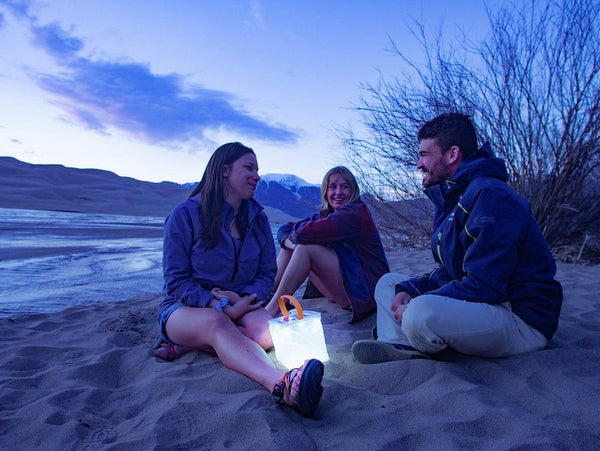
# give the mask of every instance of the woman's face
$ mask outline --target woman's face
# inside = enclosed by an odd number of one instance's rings
[[[258,172],[258,165],[255,155],[251,153],[246,153],[236,160],[230,165],[224,168],[223,172],[223,176],[225,180],[225,199],[231,204],[235,206],[239,204],[241,200],[252,198],[260,178]]]
[[[333,174],[329,177],[327,189],[327,200],[334,210],[335,210],[347,204],[352,196],[352,190],[350,185],[342,175],[338,174]]]

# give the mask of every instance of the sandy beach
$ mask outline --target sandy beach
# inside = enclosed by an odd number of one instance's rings
[[[600,375],[600,267],[559,264],[558,279],[564,284],[565,300],[558,331],[547,350],[499,360],[485,359],[449,354],[442,360],[398,361],[362,366],[353,359],[351,345],[356,340],[369,337],[375,321],[374,315],[355,325],[348,325],[349,315],[323,299],[305,300],[304,307],[321,312],[330,359],[325,368],[324,394],[314,419],[306,419],[293,410],[276,405],[264,389],[249,379],[225,368],[213,355],[194,351],[169,364],[153,357],[150,350],[157,337],[155,312],[160,299],[159,294],[116,302],[75,307],[53,314],[29,314],[0,319],[0,448],[9,450],[26,449],[65,450],[96,449],[551,449],[595,449],[600,439]],[[432,261],[428,251],[412,251],[389,254],[392,270],[415,275],[429,270]]]

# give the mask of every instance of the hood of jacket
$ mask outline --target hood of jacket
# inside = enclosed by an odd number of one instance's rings
[[[489,142],[486,142],[477,150],[462,162],[459,166],[455,174],[449,179],[436,185],[426,188],[424,192],[437,208],[443,209],[445,205],[454,205],[472,180],[479,177],[489,177],[496,178],[504,182],[508,182],[508,174],[504,160],[493,155]]]

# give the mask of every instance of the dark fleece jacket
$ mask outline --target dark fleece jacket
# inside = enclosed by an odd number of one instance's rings
[[[510,302],[513,312],[525,322],[541,332],[549,340],[556,330],[563,297],[561,284],[555,280],[556,266],[548,246],[526,200],[517,194],[506,182],[508,178],[504,161],[493,156],[487,143],[462,162],[453,177],[443,183],[426,188],[425,193],[435,205],[434,232],[431,239],[433,255],[439,266],[432,272],[399,284],[396,291],[405,291],[413,297],[426,293],[445,296],[471,302],[483,302],[491,304]]]

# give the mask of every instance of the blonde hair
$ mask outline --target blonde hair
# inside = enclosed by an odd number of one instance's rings
[[[341,175],[350,186],[351,190],[351,195],[348,203],[351,203],[360,197],[360,190],[357,182],[354,176],[350,170],[343,166],[337,166],[330,169],[324,176],[321,186],[321,204],[320,209],[329,213],[333,212],[334,208],[329,203],[327,196],[327,191],[330,177],[333,175]]]

